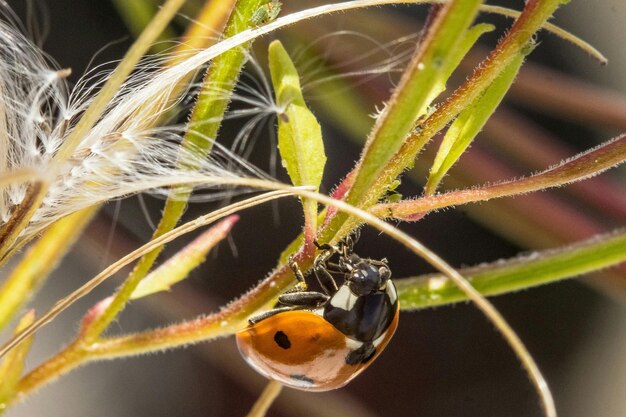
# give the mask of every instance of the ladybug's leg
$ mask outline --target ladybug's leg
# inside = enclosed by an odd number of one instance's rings
[[[338,290],[337,285],[333,277],[326,267],[326,262],[327,258],[324,252],[315,259],[313,269],[315,275],[321,287],[325,294],[331,296],[335,294]]]
[[[367,258],[368,263],[372,264],[373,265],[381,267],[382,266],[388,266],[388,262],[386,258],[384,258],[380,260],[368,259]]]
[[[252,317],[248,321],[250,325],[253,325],[261,321],[279,313],[280,313],[293,310],[293,307],[278,307],[280,308],[275,308],[273,309]]]
[[[288,292],[301,292],[307,290],[307,285],[304,276],[302,272],[293,258],[294,257],[289,257],[288,263],[290,268],[293,272],[295,277],[298,282],[295,288]]]
[[[340,249],[339,246],[333,246],[329,244],[325,243],[326,244],[319,244],[315,239],[313,242],[317,249],[321,251],[328,252],[329,254],[328,258],[329,257],[333,255],[335,253],[339,252]]]
[[[320,265],[314,267],[314,273],[324,293],[330,296],[334,295],[338,290],[337,284],[332,276],[325,267]]]
[[[287,306],[300,307],[317,307],[323,304],[329,299],[328,295],[318,292],[310,291],[305,292],[298,292],[282,294],[278,299],[279,303]]]

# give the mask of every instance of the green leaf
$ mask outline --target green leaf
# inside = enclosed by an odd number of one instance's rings
[[[0,414],[2,414],[8,403],[12,398],[14,394],[16,385],[22,373],[27,353],[28,353],[32,344],[33,337],[31,335],[8,353],[0,365]],[[17,334],[34,322],[35,318],[35,314],[34,310],[30,310],[21,318],[13,334]]]
[[[219,223],[202,234],[183,249],[170,258],[162,265],[149,274],[140,282],[131,295],[131,299],[138,299],[162,291],[168,291],[172,285],[185,279],[191,271],[203,263],[208,252],[218,243],[226,237],[238,219],[238,216],[231,216]]]
[[[516,56],[486,90],[468,107],[464,110],[449,128],[441,144],[430,171],[430,175],[425,188],[427,195],[432,195],[445,175],[470,145],[473,140],[482,129],[489,118],[497,108],[516,77],[526,55],[529,51],[525,49]]]
[[[283,163],[289,174],[293,184],[297,186],[306,185],[311,185],[318,188],[321,182],[324,167],[326,160],[321,134],[321,129],[315,117],[306,107],[292,104],[285,111],[288,121],[279,120],[278,137],[279,148]]]
[[[273,86],[275,90],[277,106],[283,110],[278,119],[278,145],[283,165],[286,169],[294,186],[302,186],[306,185],[318,188],[321,182],[326,159],[320,126],[315,117],[305,104],[300,85],[299,76],[293,63],[280,41],[273,41],[269,47],[269,64]],[[305,242],[311,242],[316,229],[317,219],[317,203],[310,201],[303,201],[305,220]]]
[[[297,186],[309,185],[319,187],[321,181],[326,160],[320,126],[315,117],[305,104],[301,91],[299,76],[293,63],[280,41],[273,41],[269,47],[269,63],[273,85],[276,92],[276,105],[284,111],[279,119],[278,138],[281,157],[293,184]]]

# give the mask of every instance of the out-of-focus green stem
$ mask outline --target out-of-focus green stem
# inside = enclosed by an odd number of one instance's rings
[[[250,412],[245,417],[264,417],[271,406],[282,390],[283,385],[277,381],[271,380],[267,384],[260,397],[258,398]]]
[[[132,72],[139,61],[166,27],[186,0],[167,0],[130,48],[83,115],[78,123],[65,140],[59,150],[55,155],[55,161],[65,161],[70,157],[85,135],[95,124],[101,116],[109,102],[115,95],[128,76]]]
[[[157,8],[155,3],[149,0],[113,0],[115,6],[133,35],[139,36],[144,28],[146,27],[157,12]],[[174,38],[175,36],[172,30],[166,27],[158,38],[165,40]],[[157,48],[162,49],[157,42],[152,48]]]
[[[4,412],[10,399],[13,397],[17,383],[24,369],[26,357],[32,344],[33,338],[32,336],[25,340],[11,352],[4,359],[0,364],[0,416]],[[35,314],[34,310],[30,310],[22,317],[15,330],[14,334],[17,334],[33,322],[35,318]]]
[[[620,232],[593,238],[575,245],[531,254],[503,262],[499,261],[492,264],[460,271],[476,289],[484,295],[497,295],[546,284],[610,267],[626,261],[626,230]],[[401,309],[411,310],[448,304],[467,300],[467,297],[452,281],[438,274],[405,279],[395,280],[399,295]]]
[[[11,319],[42,284],[61,259],[70,249],[97,209],[94,207],[82,210],[64,218],[53,224],[43,235],[28,251],[0,288],[0,329],[4,328]]]

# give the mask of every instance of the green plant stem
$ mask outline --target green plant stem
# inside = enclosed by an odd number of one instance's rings
[[[409,136],[400,150],[386,168],[379,182],[396,177],[405,167],[410,166],[418,153],[429,140],[475,100],[490,86],[529,43],[534,35],[561,4],[562,0],[530,0],[526,4],[523,12],[513,25],[511,29],[485,61],[479,65],[471,77],[448,98],[420,127],[419,131]]]
[[[27,252],[0,288],[0,329],[4,328],[11,319],[42,284],[50,273],[57,265],[60,260],[70,249],[75,241],[79,237],[81,232],[91,219],[97,208],[93,207],[79,211],[54,223],[43,235]]]
[[[484,295],[493,296],[516,291],[550,283],[603,269],[626,261],[626,231],[622,231],[602,236],[597,236],[589,240],[572,245],[511,259],[504,262],[500,261],[488,265],[460,270],[473,287]],[[467,296],[451,281],[438,273],[418,277],[395,280],[402,310],[412,310],[449,304],[467,300]]]
[[[626,261],[626,231],[598,237],[572,245],[502,262],[500,261],[489,266],[462,270],[470,283],[484,295],[496,295],[545,284],[582,274],[597,271]],[[233,320],[231,316],[218,313],[209,317],[138,334],[104,339],[88,349],[82,348],[78,345],[70,345],[72,352],[59,355],[31,374],[20,383],[20,391],[24,394],[39,386],[52,376],[58,376],[88,361],[124,357],[171,348],[233,333],[245,324],[245,316]],[[403,311],[444,305],[467,300],[467,296],[450,280],[440,275],[430,275],[421,277],[395,280]],[[231,309],[231,313],[241,308],[245,303]],[[252,310],[245,308],[246,315]],[[200,333],[202,338],[192,336]]]
[[[460,87],[429,117],[420,126],[419,131],[410,134],[400,149],[372,181],[368,189],[367,203],[371,204],[381,197],[388,186],[408,167],[412,166],[415,158],[425,144],[477,98],[497,78],[528,44],[534,35],[561,4],[560,0],[531,0],[526,3],[524,10],[505,37],[501,40],[496,48],[484,62],[479,65],[473,75]],[[335,216],[320,238],[321,241],[333,241],[338,239],[356,226],[356,222],[345,223],[348,217],[344,214]],[[352,194],[354,200],[357,194]]]
[[[465,109],[449,127],[440,146],[431,168],[429,177],[424,188],[424,195],[434,195],[441,181],[466,150],[482,129],[487,121],[500,104],[505,95],[514,81],[526,55],[533,49],[531,45],[514,59],[501,74],[484,92],[478,99]]]
[[[626,133],[587,151],[568,159],[562,163],[530,176],[508,181],[477,187],[468,188],[396,203],[382,203],[373,207],[370,211],[382,217],[393,218],[405,220],[415,220],[414,216],[422,216],[431,211],[456,205],[487,201],[493,199],[513,196],[561,186],[589,178],[626,161]]]
[[[58,354],[33,370],[20,380],[16,387],[15,396],[7,401],[7,405],[22,401],[26,395],[43,384],[55,380],[71,370],[76,368],[89,360],[86,348],[79,341],[75,341]]]
[[[279,382],[273,380],[268,382],[260,397],[258,398],[250,412],[245,417],[264,417],[274,401],[278,396],[281,392],[283,387]]]
[[[193,110],[189,124],[189,130],[185,136],[183,146],[191,146],[199,151],[209,152],[213,144],[207,138],[212,139],[216,137],[233,90],[246,59],[246,55],[252,42],[247,42],[239,46],[231,49],[215,58],[211,64],[204,78],[198,100]],[[224,32],[224,37],[229,38],[252,27],[250,20],[254,12],[268,0],[238,0]]]
[[[31,325],[16,335],[1,350],[0,357],[10,352],[75,301],[88,293],[107,278],[118,271],[129,262],[142,256],[156,246],[160,246],[183,234],[236,212],[274,199],[293,195],[294,188],[280,184],[266,183],[266,188],[276,188],[277,191],[269,192],[229,206],[187,223],[132,252],[106,269],[68,296],[58,301],[54,307]],[[145,344],[132,339],[129,343],[119,343],[122,338],[117,338],[113,344],[106,343],[106,339],[89,340],[83,336],[90,327],[90,323],[97,319],[106,309],[112,300],[111,298],[97,304],[84,318],[81,330],[74,341],[64,349],[32,371],[21,380],[18,390],[22,398],[31,391],[53,380],[79,366],[91,358],[110,358],[121,355],[113,345],[117,343],[122,347],[123,353],[131,351],[137,354],[145,350]],[[225,333],[230,334],[243,326],[247,317],[263,304],[254,294],[250,293],[230,305],[219,313],[190,322],[178,327],[176,332],[166,329],[161,329],[164,333],[157,344],[164,349],[169,345],[184,345]],[[147,340],[155,341],[154,335],[150,333]],[[294,275],[289,268],[285,268],[285,272]],[[271,289],[273,285],[266,285]]]
[[[210,152],[212,142],[206,138],[212,139],[216,137],[233,88],[237,82],[250,42],[238,48],[234,48],[215,58],[205,76],[199,98],[192,113],[188,131],[181,146],[187,149],[192,149],[200,155],[205,155]],[[158,257],[164,247],[160,247],[142,257],[116,294],[114,299],[103,314],[91,324],[84,337],[94,340],[100,335],[123,309],[140,281],[144,278]],[[186,210],[187,201],[192,191],[191,187],[177,187],[166,202],[161,220],[153,235],[156,238],[173,229]],[[238,0],[225,29],[225,37],[230,37],[250,27],[250,18],[264,0]]]

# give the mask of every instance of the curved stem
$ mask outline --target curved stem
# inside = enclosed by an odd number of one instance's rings
[[[265,186],[290,194],[315,200],[325,205],[334,207],[351,215],[372,226],[401,243],[417,255],[421,257],[455,283],[495,326],[499,330],[525,367],[541,398],[548,416],[555,417],[556,411],[551,393],[545,380],[534,360],[519,337],[493,305],[483,296],[464,278],[441,258],[422,244],[394,226],[379,219],[372,214],[352,206],[344,202],[313,191],[292,187],[282,184],[267,182]],[[206,319],[210,318],[213,332],[212,336],[216,337],[232,333],[232,322],[224,321],[225,325],[221,321],[217,324],[219,318],[235,318],[234,322],[240,322],[255,311],[240,300],[229,305],[219,313]],[[193,332],[187,340],[169,340],[169,345],[160,340],[159,349],[206,340],[206,336]],[[25,377],[23,381],[24,387],[36,387],[46,382],[46,378],[39,378],[38,384],[32,381],[37,375],[37,370]],[[259,299],[265,295],[258,290],[266,284],[270,287],[277,287],[266,281],[245,296],[249,299],[256,300],[257,304],[261,304]],[[0,354],[6,353],[10,348],[20,342],[13,340],[1,350]],[[163,331],[163,336],[177,337],[176,332],[170,328]],[[145,332],[140,339],[155,344]],[[215,331],[216,324],[229,331]],[[136,339],[132,341],[135,348],[140,340]],[[23,334],[32,334],[34,330],[26,330]],[[26,393],[19,385],[18,390],[22,393]],[[173,231],[187,227],[188,223]],[[257,187],[264,181],[256,181]],[[47,322],[52,319],[47,313]],[[184,327],[190,327],[190,323],[185,323]],[[95,286],[91,285],[89,290]]]
[[[269,381],[265,388],[251,410],[245,417],[264,417],[274,401],[278,396],[281,392],[283,387],[279,382],[271,380],[273,381]]]

